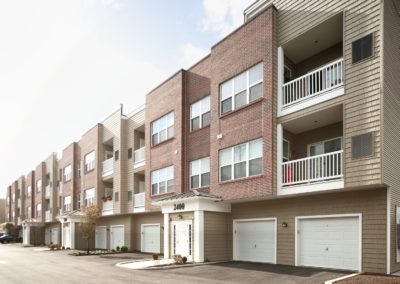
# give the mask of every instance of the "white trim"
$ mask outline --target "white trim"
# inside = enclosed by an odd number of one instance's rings
[[[288,145],[288,154],[287,161],[290,161],[290,141],[284,138],[282,138],[282,143],[286,142]],[[282,145],[282,155],[281,159],[283,163],[284,162],[283,159],[287,157],[284,157],[283,154],[283,143]]]
[[[226,212],[227,213],[231,212],[231,204],[228,202],[221,202],[217,199],[196,196],[186,199],[182,199],[166,200],[162,202],[155,202],[151,204],[155,205],[160,206],[163,214],[168,213],[178,213],[196,211]],[[176,210],[173,205],[178,203],[185,203],[185,208],[181,210]]]
[[[278,188],[277,195],[287,195],[305,193],[323,191],[333,190],[337,189],[344,188],[344,181],[345,180],[341,179],[340,180],[324,181],[318,182],[314,182],[310,184],[305,184],[289,186]]]
[[[193,246],[194,254],[193,252],[195,262],[204,262],[204,211],[194,211],[194,229]]]
[[[169,244],[170,237],[169,232],[169,215],[170,214],[166,213],[164,215],[164,259],[168,259],[170,257]]]
[[[156,252],[153,253],[161,253],[161,227],[160,223],[154,223],[152,224],[141,224],[141,252],[143,252],[144,243],[144,239],[143,237],[144,233],[143,228],[147,226],[157,226],[159,230],[159,250]]]
[[[282,188],[282,166],[283,146],[283,141],[282,143],[283,135],[283,129],[282,124],[278,124],[277,127],[277,173],[277,191],[279,196],[279,192]]]
[[[176,220],[171,222],[171,229],[176,224],[182,224],[187,223],[185,224],[191,225],[191,234],[190,238],[191,242],[190,246],[191,254],[192,255],[188,255],[187,258],[188,261],[192,261],[194,258],[194,228],[193,221],[191,220]],[[173,242],[175,241],[174,238],[173,230],[171,230],[170,234],[171,238],[170,237],[171,243],[171,247],[173,250]],[[174,255],[173,252],[172,255]]]
[[[295,266],[299,266],[298,261],[298,221],[304,219],[317,219],[332,218],[353,217],[358,217],[359,223],[359,251],[358,272],[362,272],[362,213],[353,213],[349,214],[341,214],[323,215],[319,215],[299,216],[295,216]]]
[[[390,195],[391,197],[391,191],[389,187],[387,189],[387,233],[386,231],[387,237],[387,274],[391,274],[391,229],[391,200]],[[397,223],[397,218],[396,220],[396,225]],[[396,227],[396,232],[397,230],[397,225]]]
[[[283,115],[282,112],[283,98],[283,94],[284,74],[284,50],[281,45],[278,48],[278,52],[277,77],[277,84],[278,88],[277,93],[277,115],[278,117]]]
[[[277,219],[276,217],[272,217],[270,218],[260,218],[240,219],[233,219],[233,232],[232,230],[233,238],[233,253],[232,255],[234,260],[238,261],[239,260],[237,256],[237,240],[236,233],[237,223],[239,222],[243,222],[262,221],[274,221],[275,223],[275,246],[274,261],[271,263],[276,264],[277,262],[277,231],[278,233],[277,226]]]

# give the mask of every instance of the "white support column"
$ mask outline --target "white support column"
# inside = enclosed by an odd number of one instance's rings
[[[194,262],[204,262],[204,211],[194,211]]]
[[[71,249],[75,249],[75,222],[70,222],[70,235]]]
[[[278,124],[277,127],[277,173],[277,192],[279,193],[280,190],[282,186],[282,164],[281,166],[283,159],[283,131],[282,124]]]
[[[284,74],[284,51],[282,47],[278,47],[278,52],[277,73],[277,89],[278,87],[277,94],[277,111],[279,117],[281,114],[283,102],[283,94]]]
[[[170,240],[169,235],[170,237],[169,230],[169,215],[168,213],[164,213],[164,259],[169,259],[169,253],[170,249],[169,248]]]

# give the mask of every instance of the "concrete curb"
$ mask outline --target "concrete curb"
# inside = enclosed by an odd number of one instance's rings
[[[354,277],[361,274],[362,273],[355,273],[353,274],[352,274],[344,276],[331,280],[325,281],[325,284],[333,284],[338,281],[339,281],[353,277]]]

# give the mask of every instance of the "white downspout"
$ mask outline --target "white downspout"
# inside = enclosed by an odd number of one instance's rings
[[[278,195],[282,187],[282,165],[283,149],[283,131],[282,124],[278,124],[277,127],[277,193]]]
[[[277,93],[277,113],[278,117],[281,116],[282,108],[283,91],[284,77],[284,51],[282,47],[280,47],[282,46],[278,47],[278,52],[277,73],[277,84],[278,88]]]

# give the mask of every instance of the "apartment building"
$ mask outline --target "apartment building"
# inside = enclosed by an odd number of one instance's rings
[[[6,219],[5,215],[6,209],[6,199],[0,199],[0,224],[4,223]]]
[[[25,187],[33,189],[31,210],[35,219],[28,222],[42,228],[43,242],[53,241],[67,247],[80,249],[85,247],[78,226],[82,216],[82,209],[91,205],[99,205],[101,210],[92,247],[104,249],[125,245],[131,249],[144,252],[163,253],[166,259],[179,254],[194,262],[229,260],[260,262],[381,273],[389,273],[400,270],[400,255],[397,228],[400,223],[400,182],[398,174],[400,117],[399,85],[400,7],[399,1],[322,1],[258,0],[244,11],[245,23],[213,46],[209,55],[187,70],[181,69],[146,95],[146,106],[125,115],[121,107],[66,148],[58,160],[52,155],[51,162],[42,162],[25,180]],[[7,190],[6,215],[15,222],[15,194],[19,185],[14,183]],[[49,185],[51,194],[47,199],[41,188]],[[42,207],[45,212],[50,211],[50,220],[41,214]]]

